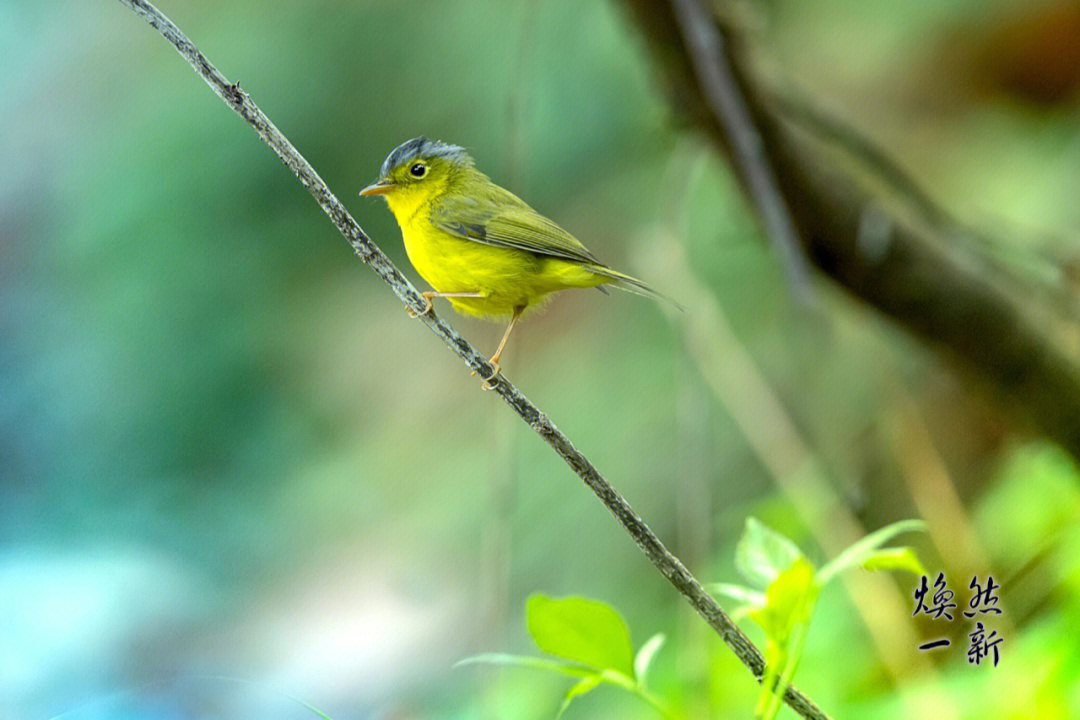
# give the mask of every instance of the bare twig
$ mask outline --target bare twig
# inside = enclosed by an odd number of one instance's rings
[[[734,73],[723,50],[723,37],[714,31],[712,18],[697,0],[671,0],[673,10],[709,109],[718,121],[731,149],[732,158],[750,196],[757,208],[768,235],[785,266],[795,295],[804,301],[810,299],[809,268],[792,217],[771,166],[765,156],[763,140],[754,123]]]
[[[655,567],[673,584],[759,680],[764,674],[764,658],[697,580],[661,542],[621,496],[599,473],[591,463],[545,415],[500,374],[490,380],[490,385],[531,428],[553,448],[596,495],[623,526]],[[231,83],[214,67],[177,26],[146,0],[120,0],[161,33],[181,54],[222,100],[243,117],[293,172],[327,214],[360,258],[372,268],[407,306],[419,313],[424,307],[424,302],[417,291],[359,226],[315,171],[237,84]],[[491,376],[494,370],[477,350],[444,321],[430,314],[421,314],[420,319],[473,369],[485,377]],[[827,720],[827,716],[810,700],[794,688],[788,687],[784,700],[805,718]]]

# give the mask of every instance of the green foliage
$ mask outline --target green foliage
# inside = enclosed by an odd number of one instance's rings
[[[645,687],[647,683],[647,675],[654,658],[666,641],[666,636],[661,633],[657,633],[647,640],[639,649],[635,656],[634,663],[634,676],[641,687]]]
[[[754,587],[720,583],[711,589],[740,603],[734,615],[752,619],[766,633],[766,669],[755,710],[755,718],[774,719],[802,654],[806,633],[821,587],[843,571],[858,566],[871,570],[902,570],[925,574],[919,559],[910,547],[886,548],[880,547],[900,533],[924,529],[922,521],[901,521],[882,528],[851,545],[820,570],[816,570],[794,542],[750,516],[735,551],[736,568]],[[664,635],[655,635],[634,652],[628,625],[617,610],[604,602],[580,597],[555,598],[535,593],[526,603],[527,630],[539,649],[558,659],[501,654],[483,654],[462,660],[458,665],[481,663],[526,667],[578,678],[565,694],[556,717],[561,717],[574,700],[605,684],[617,686],[645,700],[667,718],[674,717],[668,705],[647,690],[646,676],[655,656],[664,642]]]
[[[589,677],[596,674],[594,669],[561,660],[553,660],[544,658],[496,653],[485,653],[464,659],[455,664],[455,667],[473,664],[487,664],[516,666],[542,670],[579,678]]]
[[[988,530],[982,537],[987,547],[1009,569],[1018,568],[1040,553],[1063,532],[1076,526],[1080,513],[1080,469],[1072,458],[1059,447],[1047,442],[1034,442],[1017,447],[1001,462],[992,485],[976,511],[976,521]]]
[[[553,655],[581,663],[600,671],[608,669],[629,677],[634,677],[634,654],[629,631],[623,618],[610,606],[601,602],[578,597],[556,599],[539,594],[530,597],[527,603],[527,619],[528,631],[540,649]]]
[[[733,613],[734,617],[750,617],[766,634],[766,669],[754,717],[770,720],[778,712],[783,694],[790,683],[801,656],[808,626],[820,589],[842,571],[859,566],[868,570],[903,570],[921,574],[926,571],[911,547],[885,548],[880,547],[900,533],[924,529],[925,523],[917,520],[902,521],[883,527],[854,543],[817,571],[794,542],[750,516],[746,521],[745,530],[736,547],[735,568],[753,585],[717,584],[710,587],[715,592],[741,603]]]
[[[801,551],[791,540],[767,527],[755,518],[751,517],[746,520],[745,532],[736,547],[735,561],[737,570],[750,582],[762,588],[766,587],[797,560],[803,557]]]
[[[664,635],[653,635],[635,654],[626,622],[614,608],[604,602],[578,597],[553,598],[535,593],[526,603],[526,618],[528,631],[538,647],[559,660],[502,654],[483,654],[460,661],[458,665],[481,663],[527,667],[580,678],[565,694],[556,717],[561,717],[574,700],[605,684],[621,688],[639,697],[654,707],[663,717],[673,717],[665,703],[646,689],[645,679],[652,661],[664,642]]]
[[[866,557],[860,564],[864,569],[873,571],[882,570],[903,570],[916,575],[927,575],[926,570],[912,547],[901,547],[899,548],[887,548],[875,551]]]
[[[817,594],[817,588],[813,566],[804,558],[800,557],[793,561],[791,565],[777,576],[766,588],[764,605],[751,611],[749,615],[765,632],[770,641],[777,643],[781,648],[785,647],[795,626],[809,621],[810,613]]]
[[[818,582],[823,585],[841,572],[850,568],[861,566],[869,570],[883,569],[892,570],[906,570],[921,575],[927,573],[911,548],[896,548],[880,549],[883,544],[897,535],[905,532],[925,530],[925,523],[920,520],[907,520],[897,522],[881,528],[852,544],[819,570],[818,575]]]

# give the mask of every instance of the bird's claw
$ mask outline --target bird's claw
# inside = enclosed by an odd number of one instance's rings
[[[419,313],[413,310],[410,306],[406,306],[406,310],[409,316],[413,318],[430,313],[433,309],[433,304],[431,299],[425,292],[422,296],[426,305]]]
[[[490,376],[484,380],[481,386],[483,390],[493,390],[495,386],[492,381],[494,380],[496,376],[500,374],[501,370],[499,362],[495,359],[491,359],[489,362],[492,368],[492,372]],[[477,375],[477,371],[475,370],[471,372],[471,376]]]

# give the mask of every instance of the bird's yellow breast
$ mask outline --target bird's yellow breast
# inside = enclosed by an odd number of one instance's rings
[[[515,249],[498,247],[456,236],[437,227],[430,221],[428,205],[420,202],[411,207],[406,198],[387,198],[401,228],[405,247],[410,261],[421,277],[439,293],[481,293],[479,298],[447,298],[456,310],[464,314],[487,317],[511,315],[517,307],[538,307],[551,292],[573,287],[588,287],[601,284],[606,280],[576,263]]]

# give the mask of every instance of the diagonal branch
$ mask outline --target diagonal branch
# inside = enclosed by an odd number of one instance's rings
[[[672,106],[733,156],[739,180],[756,204],[768,231],[775,232],[750,171],[759,172],[767,165],[786,204],[805,252],[825,274],[909,328],[952,359],[961,359],[1017,418],[1034,424],[1080,458],[1080,296],[1071,282],[1071,263],[1044,257],[1019,243],[982,234],[951,216],[908,176],[898,163],[854,130],[827,116],[786,84],[754,48],[749,29],[715,14],[717,4],[699,0],[624,0],[620,1],[645,38]]]
[[[809,299],[809,269],[796,227],[772,167],[765,154],[763,139],[754,124],[733,70],[724,60],[724,39],[720,34],[710,31],[711,20],[706,9],[694,0],[672,0],[672,8],[685,44],[689,49],[695,73],[701,80],[701,89],[704,102],[721,127],[729,147],[732,160],[748,194],[756,206],[768,236],[784,264],[796,298]]]
[[[651,562],[686,598],[695,609],[760,681],[765,667],[763,656],[687,569],[661,542],[610,483],[605,480],[591,463],[544,414],[500,374],[489,380],[491,387],[576,473],[624,527]],[[236,83],[229,82],[206,58],[178,27],[147,0],[120,0],[161,33],[181,54],[219,97],[242,116],[293,172],[327,214],[360,258],[386,282],[406,306],[419,313],[426,306],[419,293],[361,228],[310,165]],[[493,369],[471,344],[440,318],[425,314],[419,318],[468,365],[483,377],[491,377]],[[806,718],[827,720],[827,716],[806,696],[789,686],[783,699],[797,712]]]

